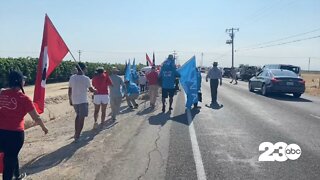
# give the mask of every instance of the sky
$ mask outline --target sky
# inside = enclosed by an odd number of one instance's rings
[[[225,29],[234,28],[239,28],[234,37],[234,65],[245,64],[262,66],[265,64],[280,63],[297,65],[306,70],[308,69],[310,59],[310,70],[320,70],[320,0],[314,0],[89,0],[79,0],[75,1],[67,0],[0,0],[0,57],[39,57],[42,38],[45,14],[47,13],[74,56],[79,60],[79,50],[81,50],[80,60],[90,62],[123,63],[127,60],[135,58],[137,63],[146,63],[145,56],[146,52],[151,58],[154,51],[157,64],[161,63],[169,54],[176,52],[178,59],[178,63],[183,64],[195,54],[198,66],[211,66],[213,61],[218,61],[220,66],[231,67],[232,55],[231,45],[226,43],[230,36]],[[63,60],[71,60],[69,53]]]

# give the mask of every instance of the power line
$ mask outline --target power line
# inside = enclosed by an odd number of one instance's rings
[[[319,28],[306,32],[300,33],[293,35],[282,38],[275,40],[264,42],[253,45],[246,47],[247,48],[248,48],[261,45],[268,44],[284,40],[300,36],[312,33],[318,31],[320,31],[320,28]],[[243,49],[245,49],[244,47]]]
[[[320,35],[317,36],[309,37],[308,38],[300,39],[295,40],[281,43],[275,44],[264,46],[256,47],[254,48],[242,49],[242,51],[246,51],[250,50],[261,49],[270,47],[283,45],[288,44],[289,44],[302,41],[313,39],[318,38],[320,37]]]

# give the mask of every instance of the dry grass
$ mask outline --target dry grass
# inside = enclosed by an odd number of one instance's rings
[[[302,76],[303,78],[306,82],[306,90],[305,92],[311,95],[316,96],[320,96],[320,72],[318,73],[302,73]]]

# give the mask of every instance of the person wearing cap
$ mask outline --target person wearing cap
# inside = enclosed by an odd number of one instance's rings
[[[219,70],[217,66],[218,66],[218,62],[214,62],[213,65],[213,66],[208,72],[206,77],[206,81],[207,83],[209,78],[210,80],[211,98],[211,105],[213,105],[217,104],[217,90],[219,82],[220,79],[220,87],[222,84],[222,74],[220,70]]]
[[[155,108],[155,105],[158,94],[158,87],[159,89],[158,82],[158,73],[156,71],[155,66],[152,66],[151,71],[149,71],[146,75],[147,80],[149,85],[149,94],[150,102],[150,106],[152,109]]]
[[[110,76],[110,78],[113,84],[113,86],[110,86],[110,103],[112,120],[113,122],[115,121],[120,109],[120,107],[122,100],[122,89],[125,89],[125,87],[124,83],[122,79],[118,74],[119,70],[115,67],[112,67],[112,73]]]
[[[29,97],[25,95],[23,87],[25,83],[25,77],[21,72],[17,71],[11,71],[8,76],[8,89],[0,89],[0,94],[0,151],[4,153],[4,161],[3,180],[11,180],[14,176],[18,179],[22,179],[27,175],[24,173],[20,174],[19,170],[19,166],[18,155],[23,145],[25,136],[24,135],[24,115],[29,114],[36,123],[41,127],[45,134],[47,134],[48,130],[37,112],[34,107],[33,103]]]
[[[107,72],[106,73],[103,67],[98,67],[96,70],[96,74],[92,79],[92,85],[97,91],[94,95],[93,104],[94,102],[94,122],[93,129],[97,128],[99,126],[98,125],[97,121],[100,109],[101,107],[101,124],[103,124],[105,120],[106,115],[106,111],[107,105],[108,104],[110,100],[109,96],[108,87],[112,86],[112,82]]]
[[[173,98],[175,91],[175,83],[176,77],[178,77],[180,76],[176,69],[176,67],[174,57],[171,53],[165,61],[164,61],[160,71],[159,78],[161,83],[162,91],[162,111],[164,114],[165,110],[166,98],[168,98],[169,95],[169,110],[170,112],[173,108],[172,109]]]
[[[71,76],[69,80],[69,88],[68,93],[69,99],[69,103],[73,106],[76,113],[75,124],[75,131],[74,138],[75,142],[78,142],[79,140],[80,135],[84,125],[84,120],[88,115],[88,101],[87,94],[88,88],[91,92],[95,93],[97,92],[91,85],[90,78],[86,76],[85,77],[86,67],[85,63],[79,62],[76,67],[78,71],[77,74]]]

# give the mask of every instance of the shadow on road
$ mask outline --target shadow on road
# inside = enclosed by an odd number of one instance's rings
[[[303,98],[299,97],[301,98],[296,98],[291,95],[287,94],[278,94],[272,93],[270,94],[266,97],[270,98],[283,101],[287,101],[300,102],[313,102],[313,101]],[[259,92],[255,91],[254,93],[257,95],[264,96]]]
[[[206,104],[205,106],[212,109],[218,110],[222,108],[223,108],[223,104],[208,104],[210,105]]]
[[[199,109],[190,109],[192,118],[190,122],[188,122],[187,114],[186,112],[182,114],[172,117],[170,117],[170,111],[169,111],[166,113],[160,113],[156,115],[150,117],[149,120],[149,124],[152,125],[159,125],[164,126],[167,122],[167,121],[171,120],[185,125],[189,126],[191,122],[192,122],[194,118],[200,111]]]
[[[40,155],[24,165],[21,169],[23,171],[27,173],[28,174],[34,174],[49,169],[58,165],[62,162],[69,160],[74,154],[74,153],[82,147],[83,147],[89,144],[89,142],[93,140],[96,135],[100,132],[106,129],[113,127],[116,123],[108,125],[106,125],[97,129],[83,132],[81,135],[80,139],[77,143],[73,142],[62,147],[53,152],[44,155]]]

